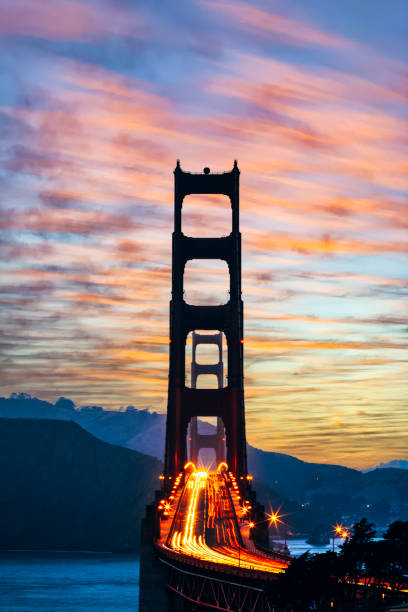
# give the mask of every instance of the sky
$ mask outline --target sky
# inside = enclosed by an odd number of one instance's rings
[[[0,395],[22,391],[52,402],[64,395],[79,405],[101,405],[112,410],[128,405],[166,412],[168,364],[168,307],[171,289],[171,237],[173,218],[173,171],[178,158],[185,171],[229,171],[237,158],[241,174],[241,228],[243,244],[243,297],[245,305],[245,393],[248,442],[262,449],[291,454],[305,460],[364,468],[394,459],[408,459],[407,327],[407,195],[406,28],[408,8],[405,1],[236,0],[131,0],[0,0],[0,187],[0,364]],[[188,235],[224,235],[230,232],[231,211],[226,198],[189,196],[183,206],[183,229]],[[193,303],[222,303],[227,281],[223,264],[194,262],[186,268],[186,299]]]

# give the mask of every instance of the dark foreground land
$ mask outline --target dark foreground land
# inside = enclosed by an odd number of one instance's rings
[[[363,519],[353,526],[351,536],[343,545],[339,553],[329,551],[322,554],[311,555],[307,553],[293,560],[287,571],[271,587],[271,596],[278,612],[299,612],[313,610],[323,611],[335,609],[340,612],[365,611],[380,612],[388,609],[392,606],[408,605],[408,522],[397,521],[390,525],[380,540],[374,540],[376,533],[374,525]]]
[[[113,551],[137,550],[140,536],[140,519],[144,512],[146,504],[151,502],[162,467],[160,461],[152,457],[98,440],[73,422],[31,419],[0,419],[0,549],[33,549]]]

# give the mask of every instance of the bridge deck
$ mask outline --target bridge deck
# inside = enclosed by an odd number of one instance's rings
[[[263,579],[272,579],[285,570],[289,563],[289,559],[272,553],[269,555],[257,550],[250,536],[251,529],[245,520],[238,494],[231,488],[227,473],[211,472],[192,472],[186,476],[185,485],[173,493],[172,499],[165,500],[166,514],[161,522],[161,538],[155,543],[161,553],[174,561],[193,564],[202,568],[230,573],[234,572],[252,577],[261,573]]]

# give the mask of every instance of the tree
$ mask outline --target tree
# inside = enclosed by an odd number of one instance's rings
[[[294,612],[304,612],[314,610],[321,612],[330,612],[332,603],[338,612],[370,610],[370,612],[384,610],[384,605],[392,600],[396,602],[400,601],[400,590],[407,588],[408,576],[408,522],[397,521],[389,526],[382,540],[374,541],[376,532],[373,524],[364,518],[353,526],[351,538],[342,545],[340,554],[329,552],[313,555],[308,552],[293,560],[287,570],[269,588],[271,600],[279,611],[290,609]],[[394,592],[389,590],[390,584]]]
[[[308,552],[293,560],[284,574],[271,587],[274,601],[283,607],[288,605],[293,611],[300,612],[311,610],[329,610],[331,600],[341,601],[343,593],[343,588],[336,578],[338,571],[337,565],[338,561],[336,554],[329,551],[325,553],[312,555]]]
[[[359,522],[354,524],[352,528],[352,536],[344,541],[341,547],[341,553],[344,560],[350,563],[350,570],[358,570],[363,568],[366,557],[367,558],[370,547],[369,546],[376,534],[376,532],[374,524],[368,522],[366,518],[362,518]]]
[[[369,579],[366,572],[367,561],[369,560],[372,554],[372,549],[373,539],[376,534],[373,524],[368,522],[367,518],[363,518],[352,526],[352,536],[344,542],[341,548],[340,561],[341,571],[349,597],[353,602],[356,599],[357,591],[361,586],[361,581],[367,587]],[[367,588],[365,588],[365,596],[367,593]]]
[[[391,524],[388,528],[383,537],[385,546],[384,547],[383,555],[387,563],[390,582],[393,589],[397,589],[402,582],[407,582],[408,568],[408,521],[403,522],[398,520]]]

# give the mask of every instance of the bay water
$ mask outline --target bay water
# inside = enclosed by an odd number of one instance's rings
[[[49,612],[53,611],[70,612],[98,611],[103,612],[137,612],[139,591],[139,557],[129,555],[69,553],[15,552],[11,553],[0,553],[0,612]]]
[[[105,553],[29,552],[0,552],[0,612],[125,612],[137,612],[139,592],[139,558],[135,555],[121,555]],[[292,556],[298,556],[307,550],[313,552],[323,552],[329,549],[330,545],[317,547],[309,545],[303,540],[290,540],[288,543]]]

